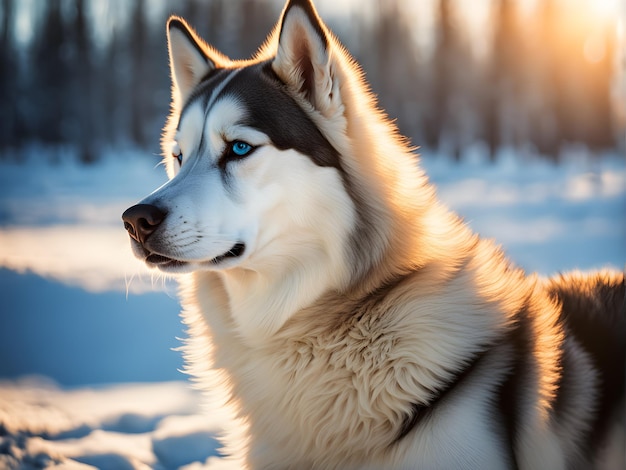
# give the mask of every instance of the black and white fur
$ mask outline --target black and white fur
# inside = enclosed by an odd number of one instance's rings
[[[185,352],[190,371],[207,391],[222,388],[244,431],[225,439],[226,446],[251,469],[538,469],[607,468],[623,462],[626,303],[624,273],[573,274],[549,281],[527,275],[510,263],[495,244],[476,235],[440,202],[404,139],[376,105],[357,65],[320,20],[310,0],[289,0],[269,40],[250,61],[232,61],[205,44],[179,17],[169,19],[168,38],[173,85],[171,113],[162,143],[170,181],[123,214],[136,256],[167,273],[180,273],[183,316],[191,334]]]

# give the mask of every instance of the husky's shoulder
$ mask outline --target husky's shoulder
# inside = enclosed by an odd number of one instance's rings
[[[624,272],[605,271],[591,273],[573,272],[559,275],[546,281],[545,284],[548,294],[560,304],[560,317],[562,322],[594,358],[601,369],[614,372],[617,386],[623,391],[625,372],[622,367],[616,367],[626,356],[626,300],[626,284]]]
[[[578,271],[562,274],[547,280],[546,285],[551,295],[563,302],[563,312],[565,316],[573,321],[587,319],[623,332],[626,327],[626,284],[624,272],[604,270],[599,272],[585,273]]]
[[[560,320],[569,336],[585,353],[591,359],[595,372],[598,376],[598,386],[595,393],[596,410],[587,444],[591,448],[598,448],[603,445],[607,432],[615,419],[614,406],[623,403],[626,386],[626,340],[626,284],[624,272],[606,271],[591,273],[574,272],[560,275],[546,281],[546,288],[550,296],[560,304]],[[569,355],[574,347],[570,347],[563,358],[563,367],[562,390],[564,394],[570,393],[572,384],[568,375],[568,360],[573,361]],[[622,422],[626,422],[626,417],[621,415]]]

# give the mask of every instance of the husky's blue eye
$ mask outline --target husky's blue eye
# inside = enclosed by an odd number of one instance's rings
[[[245,142],[241,141],[236,141],[231,144],[232,152],[236,155],[241,157],[246,155],[252,150],[252,146],[249,144]]]
[[[218,162],[218,166],[223,169],[225,169],[228,163],[245,159],[249,155],[257,148],[243,141],[235,140],[227,144]]]

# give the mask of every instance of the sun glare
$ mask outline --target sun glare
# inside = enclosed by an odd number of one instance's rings
[[[608,20],[609,19],[617,19],[620,12],[620,0],[590,0],[590,4],[593,12],[602,19]]]

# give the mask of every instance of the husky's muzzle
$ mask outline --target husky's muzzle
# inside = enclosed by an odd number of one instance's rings
[[[166,211],[152,204],[137,204],[126,210],[122,216],[124,226],[132,240],[133,250],[136,256],[144,261],[151,267],[156,267],[169,272],[180,272],[185,267],[190,265],[193,261],[172,257],[171,249],[163,241],[163,234],[154,235],[167,217]],[[237,241],[228,251],[210,259],[195,261],[210,267],[223,266],[225,262],[234,260],[241,257],[246,250],[245,242]]]
[[[168,213],[151,204],[138,204],[131,207],[124,212],[122,216],[124,226],[134,243],[133,250],[136,256],[144,261],[150,266],[158,266],[162,268],[173,267],[180,267],[186,263],[162,255],[156,252],[149,239],[157,230],[166,217]]]

